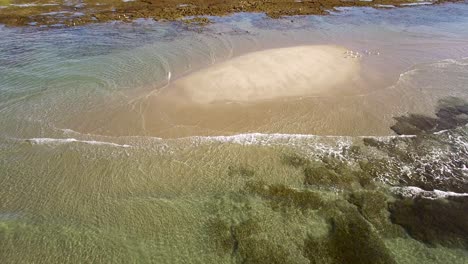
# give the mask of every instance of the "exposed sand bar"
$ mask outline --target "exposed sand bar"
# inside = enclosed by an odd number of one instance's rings
[[[447,77],[440,77],[440,63],[417,66],[403,73],[396,82],[388,83],[379,78],[379,72],[369,64],[370,57],[355,58],[345,53],[347,49],[334,46],[301,47],[272,49],[245,54],[191,73],[178,79],[172,79],[168,86],[158,92],[148,89],[126,104],[111,108],[107,103],[101,108],[61,126],[77,131],[93,134],[122,136],[123,135],[141,135],[168,138],[195,136],[230,135],[245,133],[271,133],[351,136],[374,135],[389,135],[393,133],[390,128],[395,122],[393,117],[413,113],[432,114],[439,99],[448,96],[463,97],[464,74]],[[446,65],[449,70],[458,71],[459,64],[455,61]],[[303,50],[298,53],[292,51]]]
[[[235,102],[249,102],[273,99],[283,97],[289,97],[321,95],[334,92],[345,84],[358,80],[360,75],[359,60],[347,54],[347,49],[336,46],[315,45],[317,46],[301,46],[266,50],[250,53],[212,66],[191,74],[175,81],[164,91],[163,95],[169,95],[201,104],[230,101]]]

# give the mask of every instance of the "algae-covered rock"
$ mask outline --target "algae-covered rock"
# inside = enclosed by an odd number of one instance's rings
[[[208,223],[207,227],[213,242],[218,245],[220,249],[217,253],[221,255],[224,254],[230,254],[234,255],[237,254],[238,242],[234,236],[233,229],[233,225],[225,219],[217,218],[212,218]]]
[[[245,193],[239,201],[238,196],[232,195],[225,198],[220,205],[215,205],[217,211],[216,215],[208,221],[208,231],[211,239],[219,249],[217,253],[223,256],[230,256],[233,263],[301,263],[305,264],[309,261],[302,255],[303,239],[305,235],[301,235],[304,231],[298,225],[297,218],[299,214],[301,218],[306,223],[310,224],[315,220],[305,221],[306,217],[298,210],[291,209],[287,213],[273,210],[267,203],[275,203],[270,200],[265,201],[259,197],[249,197],[249,193]]]
[[[379,175],[378,171],[383,171],[387,168],[386,163],[371,163],[362,161],[358,164],[361,166],[355,169],[352,165],[335,158],[325,157],[322,160],[323,164],[318,166],[307,166],[304,170],[304,184],[308,186],[330,187],[351,190],[349,189],[362,188],[371,189],[375,188],[375,178]],[[376,171],[369,171],[374,170]]]
[[[368,222],[362,217],[356,209],[348,208],[343,212],[331,218],[331,226],[329,236],[325,238],[314,238],[310,237],[306,240],[304,254],[312,263],[356,263],[363,264],[367,263],[371,264],[382,263],[396,263],[391,253],[386,247],[381,238]]]
[[[232,177],[235,176],[240,176],[246,178],[250,178],[254,176],[255,172],[254,170],[244,166],[229,166],[228,169],[228,175]]]
[[[403,235],[404,231],[402,231],[401,227],[392,224],[390,220],[390,214],[388,210],[388,199],[386,195],[380,191],[376,191],[362,190],[354,192],[349,195],[348,200],[350,203],[355,205],[362,216],[373,225],[374,228],[381,234],[387,237],[388,236],[392,237],[399,236]]]
[[[457,98],[449,97],[439,101],[439,105],[436,114],[436,118],[426,116],[418,114],[412,114],[405,116],[395,117],[396,123],[390,128],[396,133],[400,135],[416,135],[441,131],[443,130],[452,129],[464,125],[468,123],[468,103]]]
[[[363,143],[367,146],[376,148],[381,151],[385,152],[388,156],[394,158],[403,162],[414,162],[414,156],[420,148],[419,142],[421,137],[417,138],[405,138],[399,137],[401,138],[393,138],[386,142],[380,141],[374,138],[364,138]],[[399,145],[403,144],[407,148],[401,149]]]
[[[304,185],[315,186],[330,187],[347,188],[351,187],[352,183],[358,180],[350,174],[339,174],[334,171],[323,166],[313,167],[310,166],[304,169]]]
[[[254,219],[250,219],[233,228],[234,236],[238,242],[238,257],[237,259],[239,263],[266,264],[303,263],[307,263],[307,259],[302,256],[298,248],[291,244],[292,241],[285,237],[284,241],[277,241],[268,238],[268,234],[262,234],[261,230],[260,223]]]
[[[358,210],[365,219],[374,225],[377,230],[382,230],[387,219],[388,221],[387,200],[386,195],[378,191],[361,191],[350,194],[348,201],[357,206]]]
[[[369,183],[375,179],[383,176],[388,177],[400,177],[401,173],[400,169],[397,164],[392,163],[385,159],[381,158],[373,158],[368,160],[359,162],[359,166],[361,170],[361,175],[360,173],[361,180],[363,184],[367,182]]]
[[[250,182],[247,186],[248,189],[256,194],[269,201],[273,209],[281,209],[281,207],[293,207],[298,208],[302,210],[309,209],[318,209],[325,205],[324,201],[321,197],[319,193],[313,191],[307,190],[301,190],[288,187],[284,185],[267,185],[262,182]]]
[[[209,24],[213,22],[208,18],[206,17],[196,17],[192,18],[189,18],[181,20],[186,24],[200,26],[204,26]]]
[[[434,245],[439,244],[450,247],[459,247],[468,248],[468,197],[450,197],[446,199],[427,199],[419,197],[413,199],[408,199],[398,200],[391,204],[390,209],[392,222],[404,227],[411,236],[416,239]]]
[[[310,161],[307,159],[295,153],[290,153],[282,155],[281,159],[283,163],[283,164],[297,168],[304,167],[310,164]]]

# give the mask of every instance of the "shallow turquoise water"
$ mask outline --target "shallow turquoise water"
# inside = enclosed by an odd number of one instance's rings
[[[179,23],[140,21],[130,24],[115,23],[43,30],[35,28],[0,28],[0,215],[0,259],[5,263],[177,263],[258,263],[261,258],[270,263],[336,263],[355,260],[352,256],[342,255],[332,250],[346,251],[333,233],[333,225],[346,229],[346,219],[364,228],[363,234],[355,230],[356,241],[379,246],[366,249],[399,263],[467,263],[466,248],[436,240],[435,244],[425,241],[392,222],[385,206],[395,199],[390,188],[430,181],[424,173],[427,166],[433,169],[434,188],[463,195],[466,189],[468,156],[467,129],[462,127],[427,137],[400,137],[392,135],[393,117],[413,113],[433,115],[440,99],[451,97],[468,100],[468,4],[460,3],[392,10],[344,9],[329,16],[296,17],[272,20],[260,14],[238,14],[223,18],[213,18],[216,23],[205,28],[188,27]],[[362,66],[369,80],[366,93],[334,101],[324,97],[296,105],[302,118],[274,120],[277,126],[260,123],[231,132],[192,129],[180,120],[170,120],[183,138],[168,136],[158,130],[149,135],[142,132],[139,116],[121,111],[140,97],[166,86],[167,82],[196,70],[247,52],[303,44],[331,44],[342,45],[362,54]],[[317,178],[317,185],[311,184],[306,172],[329,163],[331,158],[347,169],[327,168],[343,178]],[[384,200],[383,204],[369,205],[369,212],[359,212],[349,198],[362,193]],[[369,136],[384,145],[377,148],[363,139]],[[369,172],[373,183],[367,186],[360,177]],[[297,155],[306,161],[298,165],[288,155]],[[310,109],[317,109],[316,115],[323,118],[308,122],[313,118]],[[347,113],[358,116],[364,123],[349,119]],[[401,158],[401,153],[411,153],[411,160]],[[402,183],[403,174],[415,181]],[[361,165],[363,161],[376,166],[371,168]],[[325,131],[335,131],[332,137]]]

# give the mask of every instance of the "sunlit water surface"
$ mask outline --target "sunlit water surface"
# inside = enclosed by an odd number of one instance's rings
[[[277,242],[292,256],[302,256],[301,246],[307,236],[322,237],[329,228],[325,218],[313,210],[306,213],[297,211],[278,212],[256,195],[245,193],[247,183],[252,181],[283,185],[301,189],[304,181],[302,169],[284,164],[284,153],[296,152],[310,160],[332,157],[353,166],[363,159],[381,157],[381,152],[366,148],[362,142],[363,136],[375,136],[375,140],[387,142],[393,138],[394,117],[414,113],[433,116],[440,100],[451,96],[468,101],[468,4],[462,3],[389,10],[361,9],[343,9],[328,16],[296,17],[272,20],[260,14],[239,14],[222,18],[212,18],[216,23],[202,28],[169,22],[137,21],[131,24],[115,23],[43,30],[35,28],[0,28],[0,257],[8,263],[62,263],[66,262],[139,263],[145,262],[164,263],[236,263],[249,258],[241,243],[225,250],[223,235],[212,231],[213,220],[235,225],[256,218],[264,229],[255,239]],[[229,102],[175,109],[157,97],[160,90],[170,88],[171,81],[206,67],[246,53],[272,48],[320,44],[341,45],[357,54],[363,69],[363,80],[347,94],[280,99],[254,103]],[[420,159],[410,164],[391,163],[399,170],[417,174],[422,164],[433,164],[442,171],[440,179],[451,178],[446,168],[459,170],[463,181],[467,176],[468,145],[466,127],[440,134],[439,144],[427,146],[431,151],[416,156]],[[385,238],[385,244],[400,263],[452,263],[467,263],[467,252],[459,248],[431,247],[411,238]],[[384,184],[398,184],[398,176],[381,172],[374,181]],[[325,200],[333,200],[344,194],[339,187],[322,192]],[[361,146],[365,151],[353,157],[352,146]],[[306,256],[294,262],[308,263]],[[296,237],[286,243],[284,237]]]

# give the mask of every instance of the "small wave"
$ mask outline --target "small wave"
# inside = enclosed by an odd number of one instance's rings
[[[253,144],[258,140],[266,140],[264,139],[273,140],[298,139],[317,139],[321,138],[340,139],[365,138],[370,138],[382,140],[388,139],[401,138],[413,138],[417,135],[398,135],[376,136],[367,136],[365,135],[361,136],[327,135],[304,134],[272,133],[240,133],[242,134],[212,136],[193,136],[178,138],[176,139],[188,139],[207,140],[236,143],[244,143],[242,142]]]
[[[25,141],[35,144],[56,144],[75,143],[73,142],[95,145],[106,145],[118,147],[122,147],[127,148],[132,146],[125,144],[123,144],[123,145],[110,142],[97,141],[91,140],[78,140],[74,138],[57,139],[55,138],[32,138],[30,139],[26,139]]]
[[[53,3],[39,4],[31,3],[27,3],[25,4],[10,4],[10,6],[19,7],[29,7],[46,6],[57,6],[60,4]]]
[[[16,212],[0,212],[0,220],[16,220],[20,218],[21,218],[21,214]]]
[[[395,8],[395,6],[394,5],[382,4],[376,4],[375,7],[386,8]]]
[[[411,198],[420,197],[428,199],[437,199],[458,196],[467,197],[468,193],[458,193],[454,192],[437,190],[429,191],[424,190],[418,187],[412,186],[408,186],[404,187],[393,187],[392,190],[395,193],[400,195],[404,197]]]
[[[252,144],[258,139],[267,139],[272,140],[276,139],[280,140],[289,139],[317,139],[321,138],[340,139],[363,138],[371,138],[381,140],[399,138],[413,138],[417,135],[395,135],[377,136],[367,135],[357,136],[335,135],[319,135],[311,134],[279,133],[267,133],[254,132],[250,133],[244,133],[229,135],[200,136],[190,136],[165,139],[168,140],[185,140],[189,139],[200,140],[237,143],[242,143],[244,142]],[[95,134],[83,133],[67,128],[55,128],[58,130],[70,136],[73,134],[77,135],[81,135],[103,137],[110,137],[105,135]],[[164,138],[152,136],[134,135],[136,136],[117,136],[117,138],[149,138],[157,140],[165,140]]]
[[[284,139],[308,139],[321,137],[340,138],[340,136],[323,136],[304,134],[289,134],[271,133],[273,134],[265,133],[244,133],[240,134],[225,136],[197,136],[185,137],[188,139],[206,140],[211,141],[216,141],[230,143],[255,144],[265,140]]]
[[[412,3],[404,3],[399,5],[402,6],[412,6],[427,5],[431,5],[435,3],[431,2],[414,2]]]

